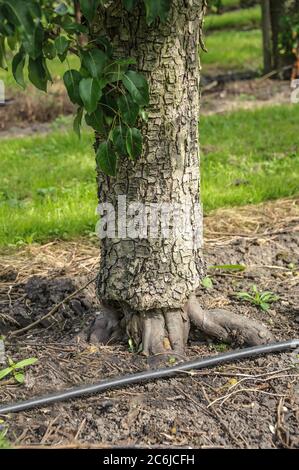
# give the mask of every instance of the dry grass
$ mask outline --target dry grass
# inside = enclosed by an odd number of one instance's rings
[[[286,198],[280,200],[263,203],[255,205],[249,205],[232,209],[228,208],[216,210],[210,215],[205,218],[205,238],[207,242],[215,238],[215,239],[237,236],[255,236],[263,234],[264,236],[273,232],[273,227],[275,227],[275,231],[283,230],[288,232],[288,227],[296,221],[299,223],[299,198]]]
[[[51,278],[60,275],[68,275],[72,277],[94,273],[99,262],[99,242],[88,239],[80,238],[76,241],[55,241],[42,245],[34,244],[18,249],[4,248],[0,260],[1,283],[1,279],[7,279],[10,272],[14,283],[24,282],[33,275],[46,276]],[[230,209],[218,209],[205,218],[205,244],[211,244],[236,237],[265,237],[275,232],[294,230],[294,224],[299,223],[299,198],[288,198],[255,205],[251,205]],[[10,285],[12,281],[6,281],[5,286]]]

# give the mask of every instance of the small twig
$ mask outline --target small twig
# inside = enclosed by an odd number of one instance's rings
[[[234,395],[238,393],[245,392],[256,392],[272,396],[283,397],[285,397],[285,395],[277,394],[272,393],[257,389],[258,388],[240,388],[240,389],[233,391],[228,394],[224,396],[222,396],[209,403],[210,404],[206,407],[208,408],[212,406],[217,402],[222,401],[221,405],[229,398]]]
[[[281,72],[292,68],[292,65],[287,65],[289,66],[285,66],[279,69],[274,70],[268,73],[257,79],[258,83],[259,83]]]
[[[86,418],[84,418],[81,423],[75,436],[74,440],[77,441],[86,423]]]
[[[214,413],[220,424],[227,432],[231,438],[233,442],[237,445],[239,445],[238,439],[237,438],[232,431],[225,421],[217,411],[214,407],[212,411]],[[207,407],[208,410],[210,406],[213,402],[211,402],[204,387],[202,385],[202,391],[205,398],[208,404]]]
[[[21,329],[11,332],[8,336],[9,338],[23,333],[33,328],[42,322],[50,317],[59,310],[60,307],[66,302],[85,289],[89,285],[96,280],[96,277],[95,277],[89,281],[83,286],[78,289],[64,299],[53,307],[48,313],[34,322]]]

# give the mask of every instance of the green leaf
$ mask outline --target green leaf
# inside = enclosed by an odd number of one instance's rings
[[[136,62],[136,60],[132,58],[127,58],[129,59],[118,59],[108,64],[105,68],[105,77],[107,77],[107,82],[109,83],[113,83],[119,81],[123,79],[124,75],[128,70],[129,65],[137,63]]]
[[[208,276],[206,276],[206,277],[202,279],[201,283],[204,288],[209,289],[213,288],[213,284],[212,279]]]
[[[123,4],[126,10],[130,12],[132,11],[134,6],[135,6],[136,2],[136,0],[123,0]]]
[[[30,8],[30,2],[19,0],[10,0],[5,2],[5,6],[6,16],[9,22],[17,26],[20,26],[27,36],[31,36],[35,26],[32,15],[32,12]]]
[[[139,111],[139,107],[138,104],[134,103],[130,96],[128,95],[123,95],[117,99],[117,103],[118,109],[123,121],[130,126],[134,126],[136,122],[138,115]]]
[[[98,107],[95,112],[94,112],[90,114],[86,114],[85,117],[86,124],[91,127],[95,130],[99,132],[103,133],[105,129],[104,117],[104,113],[102,108],[103,107],[99,106]]]
[[[171,0],[144,0],[146,11],[146,20],[148,25],[151,25],[158,17],[162,20],[161,21],[165,22],[170,9],[171,4]]]
[[[85,108],[89,114],[93,112],[97,109],[98,103],[102,95],[102,89],[98,80],[94,78],[83,78],[79,85],[79,92],[83,102]]]
[[[91,24],[93,21],[95,17],[96,12],[99,5],[101,3],[100,0],[80,0],[80,4],[81,10],[84,16],[88,21]]]
[[[33,30],[32,34],[26,36],[23,41],[23,46],[28,55],[33,59],[36,60],[37,58],[42,56],[42,46],[44,38],[44,30],[42,26],[41,25],[37,25]]]
[[[141,106],[148,105],[149,101],[149,92],[148,85],[147,81],[144,76],[134,71],[130,70],[131,71],[126,72],[122,80],[125,87],[131,95],[134,102]]]
[[[79,104],[81,107],[83,104],[82,99],[81,99],[79,91],[79,84],[82,78],[80,73],[78,71],[71,69],[64,73],[63,80],[67,90],[70,100],[75,104]]]
[[[0,371],[0,380],[2,379],[11,373],[13,369],[12,367],[7,367],[9,368],[6,368]]]
[[[239,298],[243,300],[253,301],[253,297],[249,294],[245,292],[240,292],[235,294],[236,297]]]
[[[23,384],[25,380],[25,377],[23,372],[16,372],[15,374],[14,372],[14,377],[17,382],[21,384]]]
[[[5,48],[5,39],[4,37],[0,37],[0,67],[5,70],[9,69],[7,67],[6,59]]]
[[[17,38],[16,34],[13,36],[11,36],[7,37],[7,43],[11,51],[14,51],[16,48],[18,42],[18,38]]]
[[[15,365],[14,361],[9,357],[8,358],[8,362],[9,366],[13,367],[11,368],[13,369]]]
[[[82,66],[88,70],[91,76],[95,78],[100,77],[104,73],[104,69],[108,62],[108,58],[106,54],[99,49],[95,48],[88,51],[81,52]]]
[[[26,86],[24,78],[23,70],[25,65],[26,55],[22,49],[19,50],[19,51],[14,57],[12,61],[12,72],[15,79],[18,84],[24,89]]]
[[[240,271],[244,271],[246,268],[246,266],[241,264],[234,264],[236,265],[231,264],[228,264],[224,265],[215,265],[209,266],[209,269],[220,269],[225,270]]]
[[[44,46],[43,49],[44,54],[47,59],[51,60],[55,58],[56,56],[56,48],[54,42],[50,41],[47,41]]]
[[[114,147],[119,155],[125,155],[127,154],[126,143],[126,134],[125,129],[121,126],[117,126],[113,129],[112,136],[112,140]]]
[[[64,55],[67,50],[69,46],[70,42],[65,36],[60,36],[55,39],[54,43],[56,50],[57,54],[60,56]]]
[[[47,90],[47,83],[50,77],[49,78],[49,73],[46,66],[45,61],[43,58],[39,57],[39,58],[35,60],[31,58],[29,58],[28,70],[29,70],[29,80],[39,89],[46,92]]]
[[[66,4],[62,2],[63,3],[61,3],[54,9],[55,13],[56,13],[60,16],[63,16],[67,14],[68,12],[68,8]]]
[[[15,364],[14,367],[16,369],[20,369],[34,364],[37,363],[38,359],[33,357],[34,358],[30,358],[22,360]]]
[[[69,17],[66,17],[65,21],[62,22],[61,25],[64,30],[69,33],[71,33],[82,34],[80,33],[87,34],[88,32],[88,28],[84,25],[71,21]]]
[[[112,58],[113,54],[113,47],[111,43],[106,36],[98,36],[95,40],[95,44],[101,45],[100,46],[104,49],[106,53],[109,58]]]
[[[81,126],[83,114],[83,107],[79,107],[77,111],[76,116],[73,123],[73,129],[74,131],[77,135],[80,140],[81,136]]]
[[[259,304],[260,308],[264,311],[267,311],[269,308],[270,307],[268,303],[264,302],[262,302]]]
[[[144,122],[147,122],[148,120],[148,112],[145,111],[145,110],[141,108],[139,111],[139,115]]]
[[[109,142],[104,142],[99,145],[99,147],[96,156],[96,160],[99,167],[106,175],[115,176],[116,172],[117,156]]]
[[[141,155],[142,149],[142,136],[140,130],[136,128],[130,128],[127,130],[126,141],[126,148],[129,155],[131,159],[135,160],[136,159]]]

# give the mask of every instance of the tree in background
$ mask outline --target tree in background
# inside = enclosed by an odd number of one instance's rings
[[[16,81],[24,88],[24,68],[27,63],[29,80],[39,89],[46,91],[51,78],[46,62],[55,58],[65,61],[69,54],[76,54],[81,62],[78,70],[70,69],[64,74],[64,82],[70,98],[78,108],[73,127],[79,135],[82,118],[94,129],[99,201],[109,205],[115,217],[122,224],[101,240],[101,264],[97,282],[97,291],[102,304],[101,313],[91,328],[90,337],[104,343],[124,336],[129,337],[137,350],[142,350],[145,355],[169,353],[183,354],[191,321],[207,334],[222,341],[244,344],[256,344],[271,341],[271,335],[262,324],[223,310],[203,311],[195,294],[205,270],[202,248],[202,213],[200,203],[199,141],[198,130],[199,104],[199,62],[198,45],[201,39],[205,2],[201,0],[79,0],[74,11],[73,3],[44,0],[0,0],[0,50],[2,67],[6,67],[6,51],[9,47],[13,53],[12,70]],[[166,215],[159,211],[154,214],[156,232],[152,233],[146,225],[134,236],[135,224],[143,225],[142,211],[159,207],[189,207],[178,219],[180,229],[171,218],[167,237],[162,235]],[[139,218],[134,214],[128,215],[125,207],[120,205],[119,201],[125,195],[127,205],[135,205]],[[122,225],[124,214],[129,217],[128,226]]]
[[[262,10],[262,21],[263,39],[264,61],[264,72],[279,71],[281,76],[289,76],[289,72],[286,75],[285,71],[289,71],[296,58],[299,40],[299,0],[261,0]]]

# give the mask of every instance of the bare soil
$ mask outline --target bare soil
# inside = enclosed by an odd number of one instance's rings
[[[37,133],[46,129],[44,123],[50,123],[59,116],[64,115],[68,115],[74,112],[74,107],[67,95],[64,85],[60,82],[55,82],[51,87],[47,94],[35,89],[33,86],[29,85],[25,92],[12,89],[8,89],[5,104],[0,106],[0,137],[6,137],[8,134],[12,136],[20,136]]]
[[[241,109],[245,109],[249,110],[267,106],[286,104],[291,104],[291,93],[290,82],[286,80],[278,80],[259,78],[248,80],[237,80],[226,82],[215,80],[203,86],[201,108],[201,114],[206,115],[229,112]]]
[[[26,92],[10,91],[6,104],[0,107],[0,138],[19,137],[38,134],[46,134],[53,129],[52,122],[60,116],[71,115],[74,111],[74,107],[70,101],[63,86],[60,82],[56,82],[46,95],[30,86]],[[229,112],[239,109],[255,109],[260,107],[290,103],[291,90],[289,81],[256,78],[248,80],[237,80],[225,82],[216,80],[208,83],[203,87],[202,92],[201,115]]]
[[[207,448],[299,448],[299,389],[298,352],[265,356],[173,378],[109,392],[86,399],[79,399],[5,417],[9,440],[16,446],[90,447],[133,446],[153,447],[158,446],[185,446]],[[242,272],[208,269],[214,285],[211,289],[200,288],[197,294],[205,308],[226,307],[246,316],[259,319],[271,329],[277,340],[299,337],[298,269],[299,241],[299,199],[287,199],[256,206],[249,206],[234,210],[220,210],[206,218],[205,251],[208,266],[219,264],[245,264],[247,269]],[[0,381],[0,403],[12,402],[81,384],[95,382],[108,377],[117,376],[147,368],[146,358],[129,352],[126,344],[97,347],[86,343],[84,332],[99,308],[92,283],[65,304],[47,321],[23,335],[5,340],[6,354],[16,360],[35,356],[39,363],[27,369],[25,385],[17,385],[12,378]],[[54,242],[41,246],[34,245],[15,251],[2,251],[0,262],[0,331],[7,334],[14,329],[26,326],[50,311],[55,305],[95,276],[99,259],[97,242],[80,240],[75,242]],[[251,304],[238,301],[233,294],[241,290],[249,290],[254,283],[261,290],[271,290],[281,297],[266,313]],[[230,347],[201,337],[194,330],[188,348],[188,357],[203,357],[216,354]]]

